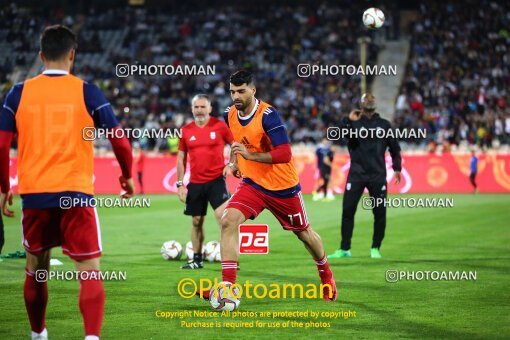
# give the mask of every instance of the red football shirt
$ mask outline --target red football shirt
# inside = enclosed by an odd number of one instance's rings
[[[187,153],[190,164],[190,182],[195,183],[204,183],[220,177],[225,166],[224,151],[225,144],[233,144],[233,137],[229,128],[224,122],[214,117],[210,117],[209,121],[205,126],[199,127],[193,121],[182,128],[182,137],[179,143],[179,150]]]

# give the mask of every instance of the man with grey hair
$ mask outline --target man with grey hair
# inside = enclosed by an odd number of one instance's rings
[[[222,121],[210,115],[212,110],[210,98],[204,94],[198,94],[193,97],[191,105],[194,121],[182,127],[182,137],[179,143],[179,149],[177,157],[177,184],[179,198],[185,205],[184,214],[192,217],[192,225],[191,240],[195,256],[181,269],[198,269],[203,268],[202,249],[204,241],[203,225],[207,210],[208,203],[212,205],[218,225],[230,195],[227,189],[225,178],[230,171],[230,167],[225,165],[224,148],[226,144],[232,144],[233,138],[228,126]],[[183,184],[188,154],[190,163],[190,179],[186,190]]]
[[[396,184],[400,183],[401,159],[399,142],[394,138],[392,133],[387,133],[391,128],[390,122],[382,118],[376,111],[375,97],[368,92],[361,97],[361,110],[354,110],[342,120],[342,127],[350,130],[348,142],[348,148],[350,156],[350,168],[346,184],[343,200],[343,207],[341,229],[342,238],[339,250],[332,254],[327,258],[346,258],[351,257],[350,248],[354,225],[354,218],[357,206],[365,188],[367,188],[370,196],[369,200],[374,216],[374,230],[370,256],[374,258],[381,258],[380,247],[385,234],[386,224],[386,205],[378,202],[386,200],[387,192],[385,153],[388,148],[392,159],[392,167],[394,171]],[[358,133],[362,128],[371,131],[385,132],[385,133],[367,134]],[[368,206],[364,203],[364,207]]]

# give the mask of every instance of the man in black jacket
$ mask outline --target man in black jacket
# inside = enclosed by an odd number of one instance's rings
[[[395,173],[395,181],[397,185],[400,181],[401,162],[400,147],[391,130],[390,122],[382,118],[375,111],[375,97],[371,94],[364,94],[361,99],[361,110],[353,110],[348,117],[344,117],[340,129],[347,132],[348,148],[350,156],[350,168],[346,184],[343,202],[342,224],[341,226],[342,238],[340,249],[327,258],[336,258],[351,257],[350,248],[354,225],[354,218],[357,206],[365,188],[367,188],[371,198],[371,203],[378,202],[377,198],[386,200],[387,191],[385,153],[388,147],[392,158],[392,166]],[[380,247],[385,234],[386,222],[386,204],[373,204],[374,230],[371,252],[371,258],[381,258]]]

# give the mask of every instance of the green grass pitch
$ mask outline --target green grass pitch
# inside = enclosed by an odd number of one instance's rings
[[[454,197],[454,208],[433,209],[389,208],[385,241],[382,248],[383,260],[369,259],[373,220],[371,212],[358,208],[355,226],[351,259],[330,261],[339,289],[339,301],[335,303],[305,299],[242,299],[240,311],[266,312],[281,311],[356,311],[356,317],[330,320],[321,317],[315,321],[330,322],[330,328],[250,328],[224,329],[182,328],[180,319],[162,319],[155,316],[155,311],[211,311],[209,304],[196,298],[185,299],[177,295],[177,282],[183,278],[220,278],[220,263],[206,263],[205,270],[189,272],[178,269],[185,261],[164,261],[158,252],[164,241],[175,239],[184,246],[189,239],[191,220],[182,214],[183,206],[174,195],[151,195],[151,208],[99,208],[103,245],[102,270],[127,271],[127,281],[109,281],[104,283],[107,297],[102,335],[103,339],[132,339],[281,338],[510,338],[510,292],[508,278],[510,271],[510,195],[413,195],[417,197]],[[242,255],[238,281],[248,280],[252,283],[318,283],[317,270],[306,250],[293,234],[282,230],[274,217],[265,211],[255,222],[270,224],[270,253],[266,255]],[[23,339],[29,336],[29,325],[23,301],[24,260],[6,259],[0,265],[0,339]],[[83,339],[81,316],[77,305],[78,285],[77,281],[50,281],[49,286],[49,302],[47,312],[47,327],[51,339]],[[341,195],[333,202],[313,202],[307,194],[305,198],[309,218],[313,227],[321,236],[328,252],[334,251],[338,246],[340,235]],[[408,281],[386,283],[385,272],[391,269],[414,271],[477,271],[477,281]],[[16,218],[4,218],[6,238],[3,254],[20,249],[20,198],[16,197]],[[206,220],[206,240],[219,240],[219,230],[210,211]],[[64,265],[54,269],[73,270],[72,264],[58,248],[53,250],[53,257],[63,261]],[[186,318],[187,321],[255,321],[255,318]],[[294,318],[282,317],[260,321],[285,322]]]

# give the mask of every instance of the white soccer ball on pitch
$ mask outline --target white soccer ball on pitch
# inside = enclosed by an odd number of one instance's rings
[[[186,250],[185,248],[186,255],[188,260],[192,260],[194,255],[194,251],[193,246],[191,241],[189,241],[186,245]],[[203,244],[202,249],[202,254],[204,255],[205,250],[205,246]]]
[[[217,262],[221,261],[220,247],[220,243],[217,241],[209,241],[206,245],[204,255],[206,259],[210,262]]]
[[[218,283],[210,290],[210,298],[209,300],[212,308],[217,311],[234,311],[238,309],[240,304],[240,291],[238,287],[227,281],[222,282]]]
[[[375,29],[379,28],[384,24],[385,18],[384,14],[380,9],[376,8],[373,7],[366,10],[363,14],[363,22],[366,27],[370,29]]]
[[[162,256],[165,260],[179,260],[182,254],[182,246],[179,242],[172,240],[168,241],[163,244],[160,251]]]

